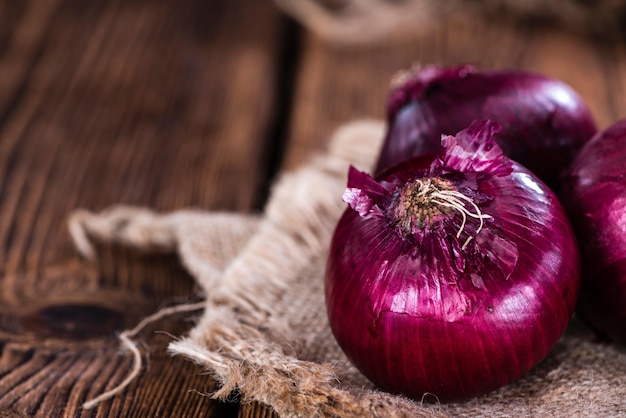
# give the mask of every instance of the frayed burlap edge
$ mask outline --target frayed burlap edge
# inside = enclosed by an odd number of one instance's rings
[[[369,170],[379,149],[384,132],[382,122],[361,120],[336,131],[326,154],[318,156],[298,170],[282,175],[276,184],[261,218],[228,214],[210,214],[197,211],[182,211],[167,215],[158,215],[146,209],[118,206],[96,215],[82,210],[74,213],[70,219],[70,230],[79,251],[87,257],[96,257],[89,240],[118,243],[146,251],[178,251],[184,265],[196,279],[206,293],[205,314],[188,336],[170,344],[169,351],[175,355],[182,355],[205,367],[219,383],[220,387],[212,396],[218,399],[226,399],[236,390],[244,402],[256,401],[269,405],[284,417],[335,416],[339,417],[372,416],[398,417],[433,416],[433,410],[422,407],[412,401],[373,390],[363,378],[361,387],[346,390],[341,384],[332,363],[322,363],[298,358],[305,343],[301,330],[308,324],[294,324],[290,301],[309,292],[311,264],[322,257],[327,248],[333,228],[344,207],[340,197],[345,187],[347,168],[352,164],[363,170]],[[301,309],[324,308],[305,301]],[[91,408],[115,392],[88,404]],[[319,283],[316,294],[319,300]]]
[[[349,124],[334,135],[327,152],[296,171],[283,174],[276,184],[263,215],[255,216],[187,210],[161,215],[147,209],[118,206],[97,214],[79,210],[70,217],[70,230],[79,251],[87,257],[95,257],[91,240],[127,245],[143,251],[176,251],[184,265],[205,292],[204,314],[188,336],[170,344],[169,351],[193,361],[205,368],[220,385],[212,397],[226,399],[235,391],[239,392],[242,402],[262,402],[286,417],[338,416],[345,417],[487,416],[491,417],[538,416],[614,417],[626,412],[626,355],[622,347],[597,343],[586,328],[571,327],[546,360],[522,378],[491,394],[465,402],[444,405],[426,404],[376,390],[347,360],[333,339],[326,318],[323,296],[323,273],[328,243],[335,224],[344,207],[339,198],[345,186],[345,175],[350,162],[365,170],[371,167],[383,134],[383,124],[369,121]],[[135,362],[133,373],[116,388],[87,403],[91,408],[119,393],[141,372],[141,357],[132,340],[145,323],[161,317],[168,312],[158,312],[127,332],[122,345],[132,351]],[[173,313],[198,308],[192,304],[168,309]]]

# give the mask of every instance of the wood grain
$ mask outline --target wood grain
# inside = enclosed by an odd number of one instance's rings
[[[144,256],[119,248],[100,248],[97,265],[79,260],[66,232],[66,217],[78,206],[98,211],[114,203],[141,205],[163,211],[192,206],[215,210],[251,211],[259,207],[266,185],[276,116],[278,81],[284,20],[267,1],[227,0],[176,2],[162,0],[34,1],[3,2],[0,13],[0,76],[0,350],[0,410],[19,416],[183,416],[204,417],[237,415],[238,405],[214,402],[207,395],[215,388],[212,380],[190,362],[167,355],[164,350],[172,337],[155,331],[181,336],[193,324],[182,315],[155,324],[141,334],[142,348],[149,357],[148,366],[124,394],[92,411],[81,411],[80,404],[119,383],[130,370],[130,355],[120,352],[116,334],[162,306],[199,298],[198,290],[173,256]]]

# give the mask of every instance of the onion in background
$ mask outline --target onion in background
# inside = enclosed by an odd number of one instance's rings
[[[495,137],[505,155],[525,166],[550,186],[555,188],[560,174],[570,163],[582,145],[596,133],[596,126],[588,108],[576,92],[564,83],[540,74],[523,71],[503,71],[477,72],[474,67],[468,65],[459,67],[445,68],[430,66],[407,73],[399,79],[390,93],[387,106],[389,127],[377,166],[376,172],[410,157],[441,150],[440,138],[442,134],[453,135],[465,128],[475,119],[490,119],[500,124],[504,128]]]
[[[570,168],[564,180],[560,195],[563,204],[570,216],[581,246],[582,266],[581,292],[578,311],[594,328],[607,337],[626,344],[626,118],[593,137],[582,149]]]

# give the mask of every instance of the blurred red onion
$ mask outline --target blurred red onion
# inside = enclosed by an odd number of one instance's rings
[[[571,161],[580,147],[596,133],[596,127],[589,110],[577,93],[564,83],[539,74],[517,70],[507,71],[477,72],[474,67],[466,65],[452,68],[440,68],[431,66],[409,73],[392,89],[388,102],[388,118],[389,128],[377,167],[377,171],[410,157],[441,149],[440,140],[442,134],[452,135],[465,128],[475,119],[490,119],[500,124],[504,129],[495,137],[505,155],[525,166],[552,187],[556,185],[560,173]]]
[[[334,336],[351,361],[374,383],[386,390],[405,394],[419,400],[427,392],[442,401],[468,398],[489,392],[517,378],[541,361],[558,341],[572,315],[579,284],[579,255],[573,232],[561,206],[550,189],[525,168],[505,157],[493,138],[500,126],[490,121],[477,121],[456,136],[443,137],[443,152],[407,160],[381,173],[376,179],[351,167],[344,199],[350,206],[339,221],[332,240],[325,280],[327,311]]]
[[[563,203],[570,217],[581,246],[582,266],[581,292],[578,310],[598,331],[612,339],[626,344],[626,118],[593,137],[582,149],[570,168],[564,180],[560,195]]]

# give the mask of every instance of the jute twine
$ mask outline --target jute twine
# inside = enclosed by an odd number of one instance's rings
[[[337,44],[361,45],[385,42],[391,39],[407,39],[421,35],[436,25],[447,22],[451,19],[463,19],[469,16],[483,18],[490,22],[495,18],[507,17],[512,21],[548,22],[579,33],[607,38],[617,38],[625,34],[626,10],[626,0],[586,1],[574,0],[409,0],[275,0],[276,5],[326,42]]]
[[[596,342],[592,333],[575,320],[565,335],[544,361],[520,379],[486,396],[465,402],[441,405],[429,393],[417,401],[379,391],[351,365],[333,339],[326,317],[323,292],[323,276],[328,245],[334,226],[345,206],[340,200],[349,163],[363,170],[371,169],[384,131],[383,123],[375,121],[359,121],[344,126],[333,136],[326,154],[318,156],[299,169],[282,175],[276,183],[264,212],[259,216],[187,210],[158,215],[147,208],[116,206],[97,214],[79,210],[70,217],[70,230],[79,251],[86,257],[95,258],[92,240],[129,246],[142,251],[168,251],[177,253],[183,264],[202,288],[206,298],[203,303],[171,307],[143,320],[137,327],[122,334],[121,342],[134,358],[135,366],[130,375],[113,390],[85,403],[85,408],[92,408],[118,394],[142,371],[142,356],[134,341],[141,338],[141,331],[145,325],[172,313],[203,308],[204,314],[188,335],[170,343],[169,352],[200,364],[220,385],[212,397],[227,400],[236,390],[243,402],[257,401],[266,404],[285,417],[306,417],[327,416],[346,417],[543,416],[612,417],[626,414],[626,352],[622,346]]]

